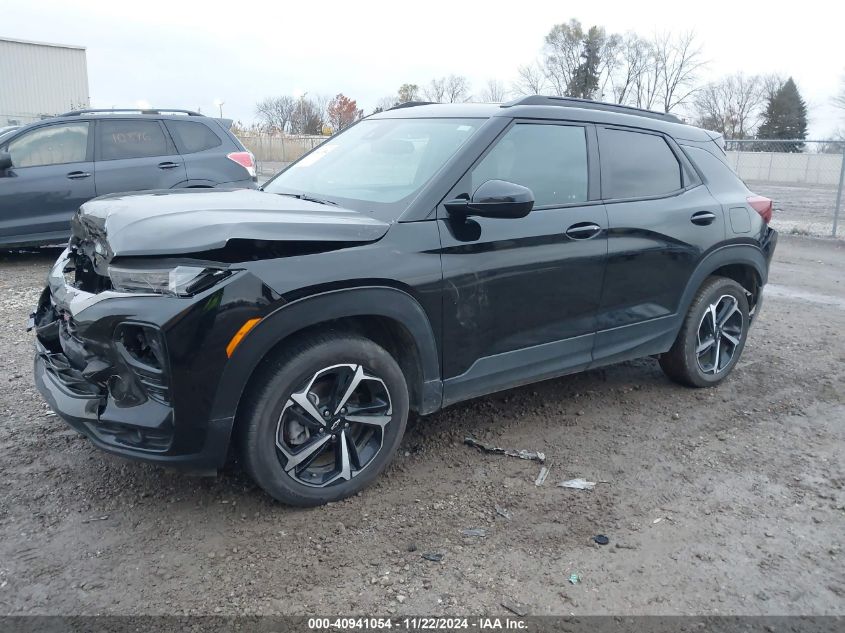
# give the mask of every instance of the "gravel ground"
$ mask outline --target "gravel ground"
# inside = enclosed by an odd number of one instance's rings
[[[22,329],[54,253],[0,255],[0,355],[6,362],[0,369],[0,465],[0,614],[428,614],[505,613],[502,602],[519,603],[531,614],[845,614],[845,567],[842,563],[845,532],[845,346],[841,343],[845,324],[845,243],[783,237],[773,266],[766,304],[733,377],[717,389],[691,390],[669,383],[653,360],[641,360],[475,400],[412,423],[398,457],[377,484],[353,499],[312,510],[291,509],[274,503],[235,468],[214,479],[199,479],[102,454],[48,412],[31,379],[32,336]],[[544,451],[551,470],[545,485],[535,486],[538,463],[485,454],[461,443],[466,434],[506,447]],[[576,477],[602,482],[591,491],[559,488],[557,482]],[[486,537],[461,535],[465,528],[485,528]],[[603,547],[591,540],[596,533],[609,536]],[[440,563],[424,559],[425,553],[443,554]]]

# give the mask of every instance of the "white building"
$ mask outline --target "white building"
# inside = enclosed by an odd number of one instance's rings
[[[88,107],[89,100],[86,51],[85,47],[26,41],[0,37],[0,127],[7,125],[20,125],[71,110]]]

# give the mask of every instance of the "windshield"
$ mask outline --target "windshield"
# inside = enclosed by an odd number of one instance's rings
[[[371,212],[381,217],[397,217],[434,174],[483,123],[484,119],[372,119],[363,121],[327,141],[274,178],[263,187],[266,192],[296,194],[329,201],[357,211]]]

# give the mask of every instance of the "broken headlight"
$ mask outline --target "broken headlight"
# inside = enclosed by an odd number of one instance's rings
[[[108,271],[113,289],[122,292],[152,293],[179,296],[187,296],[206,289],[225,279],[232,272],[228,269],[188,266],[179,266],[157,269],[150,269],[114,266],[109,266]]]

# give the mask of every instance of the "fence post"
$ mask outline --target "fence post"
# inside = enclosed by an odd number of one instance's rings
[[[840,210],[842,201],[843,190],[843,186],[845,183],[845,142],[842,145],[842,160],[840,168],[840,173],[833,221],[832,236],[836,238]]]

